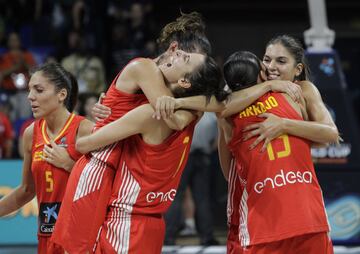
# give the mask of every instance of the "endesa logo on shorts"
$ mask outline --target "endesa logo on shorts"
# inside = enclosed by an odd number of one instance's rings
[[[309,171],[294,171],[284,172],[284,170],[280,170],[280,173],[276,174],[273,178],[270,177],[266,178],[262,181],[256,182],[254,186],[254,188],[255,192],[260,194],[265,190],[271,188],[271,189],[280,188],[285,186],[289,184],[310,184],[312,183],[312,179],[313,177],[311,172]]]
[[[171,189],[171,190],[165,193],[163,192],[149,192],[146,196],[146,201],[149,203],[151,203],[157,200],[161,203],[162,202],[171,201],[171,203],[174,199],[177,191],[175,190],[177,189]]]

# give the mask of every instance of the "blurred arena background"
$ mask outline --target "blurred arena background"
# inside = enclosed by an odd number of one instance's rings
[[[332,229],[331,236],[335,246],[335,253],[360,253],[360,149],[359,145],[360,97],[359,75],[360,71],[360,0],[302,0],[298,1],[276,0],[237,1],[233,0],[161,1],[141,0],[137,1],[115,0],[0,0],[0,113],[7,116],[11,123],[10,131],[0,122],[0,198],[17,186],[21,179],[21,151],[18,146],[23,130],[32,121],[30,108],[26,99],[26,74],[15,72],[10,76],[10,82],[1,72],[9,67],[3,57],[16,42],[21,42],[22,48],[28,55],[29,65],[36,65],[48,61],[59,61],[77,76],[81,92],[78,113],[85,115],[96,100],[99,93],[106,90],[117,73],[134,56],[152,57],[156,54],[156,38],[164,24],[173,20],[182,12],[198,11],[202,14],[207,25],[207,34],[213,48],[213,54],[220,64],[233,52],[239,50],[250,50],[261,57],[264,52],[265,43],[276,34],[289,34],[301,39],[305,47],[310,46],[307,54],[314,80],[326,103],[344,140],[341,144],[319,149],[313,149],[312,153],[320,183],[323,190],[327,212]],[[209,172],[211,177],[214,218],[214,243],[220,246],[202,247],[194,227],[187,232],[183,230],[176,242],[177,246],[165,246],[162,253],[225,253],[226,231],[226,213],[227,187],[220,171],[216,150],[211,150]],[[36,253],[36,230],[37,208],[34,201],[12,215],[0,220],[0,254],[21,253]],[[315,25],[310,6],[317,8],[320,3],[325,3],[324,20],[331,32],[324,35],[329,47],[325,50],[318,50],[305,39],[304,32]],[[313,42],[316,33],[306,37]]]

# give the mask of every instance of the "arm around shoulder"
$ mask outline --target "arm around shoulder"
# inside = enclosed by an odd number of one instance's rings
[[[182,130],[194,120],[195,120],[196,116],[192,111],[184,110],[178,110],[173,114],[172,118],[167,118],[163,119],[165,123],[166,123],[168,127],[174,130],[180,131]]]
[[[111,123],[106,125],[87,136],[84,136],[78,139],[76,143],[76,150],[84,154],[89,152],[111,144],[117,141],[122,140],[132,135],[145,132],[147,127],[151,126],[151,123],[158,120],[152,118],[154,111],[150,104],[145,104],[130,111],[120,118],[115,121]]]
[[[135,61],[130,67],[130,75],[135,81],[143,92],[147,98],[150,104],[155,108],[157,98],[164,95],[172,96],[172,94],[168,88],[166,87],[164,79],[162,73],[153,60],[144,58]]]

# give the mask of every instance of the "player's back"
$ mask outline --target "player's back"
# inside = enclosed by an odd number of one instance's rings
[[[240,229],[241,240],[243,246],[279,240],[302,234],[309,233],[327,231],[328,226],[324,210],[321,190],[312,164],[309,141],[290,135],[283,135],[271,141],[264,152],[260,152],[262,144],[249,151],[249,147],[257,137],[244,141],[242,139],[244,135],[243,129],[250,124],[265,120],[257,116],[262,113],[272,113],[280,117],[298,120],[303,120],[299,114],[281,93],[267,93],[256,102],[232,118],[234,123],[233,138],[230,144],[230,148],[241,165],[241,169],[238,173],[241,179],[245,180],[245,186],[241,202],[242,215]]]
[[[102,103],[105,106],[111,108],[111,112],[110,116],[105,119],[101,121],[97,121],[94,128],[99,128],[122,117],[125,114],[131,110],[143,104],[148,103],[146,96],[142,93],[129,93],[122,91],[117,88],[116,84],[120,76],[130,63],[137,60],[137,57],[127,64],[119,73],[112,82],[109,88],[106,93],[106,95]],[[121,84],[117,86],[121,86]]]
[[[152,145],[145,143],[140,135],[136,135],[129,138],[123,142],[123,152],[115,178],[113,192],[110,204],[111,208],[118,207],[120,203],[126,212],[136,214],[161,214],[165,212],[171,204],[176,194],[176,190],[180,180],[181,175],[187,160],[194,130],[195,120],[183,130],[174,132],[159,145]]]

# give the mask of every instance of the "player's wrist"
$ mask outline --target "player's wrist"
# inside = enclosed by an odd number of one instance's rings
[[[265,84],[264,88],[266,92],[271,92],[271,91],[275,92],[276,90],[274,81],[267,81],[263,84]]]
[[[290,133],[291,127],[291,121],[289,119],[285,118],[281,118],[280,127],[282,133]]]
[[[70,172],[72,168],[75,163],[75,161],[73,161],[70,157],[69,162],[68,160],[65,164],[64,162],[64,167],[63,167],[66,171]]]
[[[183,99],[182,98],[179,98],[175,99],[175,109],[178,109],[183,107],[184,103]]]

